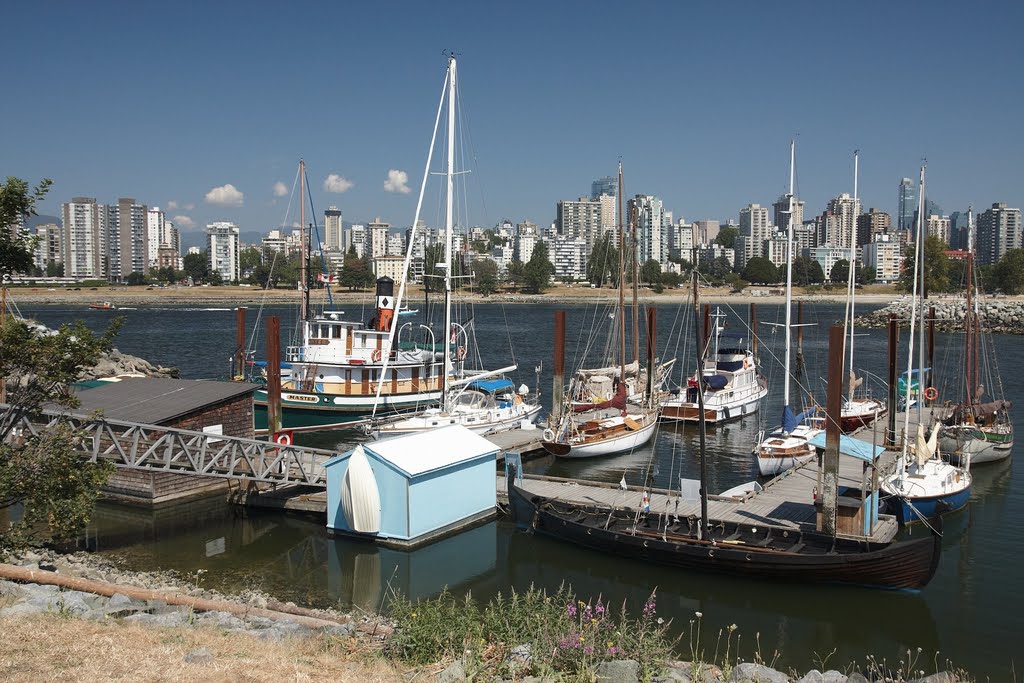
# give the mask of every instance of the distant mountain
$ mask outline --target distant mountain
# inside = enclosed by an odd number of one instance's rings
[[[47,215],[38,215],[30,217],[26,221],[26,227],[32,229],[39,225],[51,224],[62,225],[62,218],[57,216]]]

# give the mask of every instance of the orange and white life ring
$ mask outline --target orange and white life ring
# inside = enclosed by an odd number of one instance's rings
[[[463,345],[457,348],[457,359],[460,361],[465,360],[466,356],[466,349]]]
[[[380,349],[374,349],[371,354],[371,358],[373,362],[379,362],[382,357],[382,353]]]
[[[925,389],[924,394],[925,399],[932,401],[938,398],[938,390],[934,387],[929,387]]]

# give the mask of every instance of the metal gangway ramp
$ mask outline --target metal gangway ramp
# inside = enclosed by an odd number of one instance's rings
[[[84,418],[71,415],[46,412],[41,419],[31,420],[26,415],[16,421],[7,438],[10,443],[23,440],[52,428],[62,421],[70,424],[79,432],[73,446],[91,462],[105,461],[126,469],[223,478],[271,484],[295,484],[326,489],[326,471],[323,464],[337,454],[328,450],[290,445],[286,446],[266,441],[101,418]],[[8,409],[2,406],[0,414]]]

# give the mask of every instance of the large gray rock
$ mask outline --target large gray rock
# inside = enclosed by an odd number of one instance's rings
[[[183,661],[194,664],[207,664],[213,662],[214,657],[206,647],[193,650],[184,655]]]
[[[789,683],[789,678],[784,674],[762,664],[750,663],[742,663],[734,667],[729,678],[730,683]]]
[[[634,660],[616,660],[600,663],[596,670],[596,678],[599,683],[637,683],[639,679],[639,663]]]
[[[683,670],[674,668],[668,668],[661,673],[661,675],[657,676],[653,679],[653,683],[692,683],[692,679]]]
[[[798,683],[846,683],[847,679],[847,675],[835,670],[829,670],[823,673],[815,669],[813,669],[800,678]]]
[[[461,683],[466,680],[466,676],[464,667],[462,661],[455,661],[445,669],[439,673],[435,678],[436,683]]]

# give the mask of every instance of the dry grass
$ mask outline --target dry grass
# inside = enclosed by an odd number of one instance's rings
[[[0,619],[0,681],[200,681],[209,682],[232,681],[252,682],[263,681],[344,681],[378,683],[402,680],[401,672],[377,656],[371,648],[354,639],[322,636],[273,642],[242,633],[228,633],[208,627],[157,628],[113,622],[100,623],[46,615],[35,617]],[[206,663],[189,663],[184,660],[187,653],[205,647],[214,659]]]

